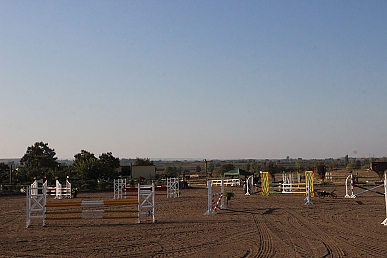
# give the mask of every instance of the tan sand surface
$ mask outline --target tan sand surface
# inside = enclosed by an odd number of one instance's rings
[[[166,198],[166,196],[156,196],[156,211],[157,223],[146,222],[137,224],[135,219],[49,221],[46,227],[41,227],[41,221],[35,219],[30,228],[26,228],[26,217],[25,212],[26,200],[24,196],[0,196],[0,257],[387,257],[387,227],[380,224],[386,217],[386,210],[383,196],[370,194],[363,195],[355,199],[344,199],[344,186],[337,190],[338,199],[312,197],[313,205],[304,205],[304,196],[299,194],[288,195],[278,194],[265,197],[258,194],[246,196],[241,188],[226,187],[226,191],[236,193],[230,201],[227,210],[220,210],[215,216],[203,216],[207,209],[207,188],[181,189],[181,198]],[[76,200],[91,200],[113,199],[113,193],[86,193],[80,192]],[[213,194],[221,189],[214,188]],[[70,200],[59,200],[65,202]]]

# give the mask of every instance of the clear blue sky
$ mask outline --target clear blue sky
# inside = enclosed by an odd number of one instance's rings
[[[25,154],[27,147],[41,141],[49,143],[60,159],[71,158],[83,149],[98,155],[111,151],[115,157],[236,159],[241,158],[336,158],[348,155],[352,157],[387,157],[387,1],[128,1],[114,1],[32,1],[0,0],[0,158],[20,158]]]

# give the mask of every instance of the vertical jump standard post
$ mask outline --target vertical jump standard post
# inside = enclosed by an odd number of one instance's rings
[[[314,192],[313,185],[313,171],[307,171],[305,172],[306,182],[306,192],[305,205],[313,205],[313,202],[311,200],[311,196],[313,196],[313,190]]]
[[[266,196],[268,196],[270,193],[269,176],[269,173],[267,172],[262,172],[261,170],[261,195]]]
[[[246,191],[245,195],[249,195],[254,194],[254,176],[252,175],[248,177],[246,181]]]
[[[380,224],[384,224],[382,225],[387,226],[387,172],[385,172],[384,177],[384,186],[385,194],[384,192],[385,197],[386,213],[386,219]]]

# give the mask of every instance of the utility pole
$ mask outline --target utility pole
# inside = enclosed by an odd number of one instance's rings
[[[208,176],[207,165],[207,161],[208,160],[204,159],[205,165],[206,179],[207,180],[208,180]]]

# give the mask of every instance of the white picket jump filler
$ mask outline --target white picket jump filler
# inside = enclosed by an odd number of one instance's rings
[[[208,196],[208,203],[207,210],[204,215],[215,215],[218,208],[223,209],[227,209],[227,207],[224,202],[224,180],[223,183],[221,186],[221,192],[216,194],[212,194],[212,180],[207,180]],[[212,207],[213,201],[213,197],[216,197],[217,195],[218,199],[216,203],[214,208]],[[219,205],[220,203],[220,207]]]
[[[35,195],[39,192],[37,190],[38,184],[38,180],[35,179],[33,183],[31,185],[31,192],[32,190],[31,194]],[[43,180],[39,180],[42,182],[43,182]]]
[[[31,219],[41,219],[44,227],[46,224],[46,220],[61,220],[84,219],[114,219],[133,218],[137,218],[139,223],[141,223],[141,216],[152,216],[153,223],[156,223],[155,214],[155,187],[153,183],[152,185],[138,185],[138,194],[137,199],[119,200],[76,201],[68,202],[51,202],[47,203],[46,199],[47,193],[47,187],[44,186],[33,189],[28,185],[26,199],[26,227],[28,228],[31,224]],[[101,206],[105,206],[107,205],[137,205],[137,210],[119,210],[115,209],[111,210],[105,209],[97,209],[85,210],[81,207]],[[134,212],[138,214],[134,216],[101,216],[96,214],[101,213],[117,213],[115,212],[123,213],[130,213]],[[70,210],[47,211],[47,208],[60,207],[80,207],[82,210],[74,210],[74,208]],[[60,214],[64,215],[73,214],[92,214],[90,215],[84,215],[80,217],[70,217],[66,216],[60,217],[47,217],[47,214]]]
[[[382,225],[387,226],[387,172],[385,172],[384,177],[384,188],[385,192],[384,193],[385,197],[386,213],[386,219],[380,224],[384,224]]]
[[[64,195],[65,198],[71,198],[71,183],[66,178],[66,187],[62,187],[62,185],[57,179],[56,182],[56,186],[54,187],[48,186],[46,180],[43,184],[44,188],[45,186],[47,191],[46,194],[49,196],[55,196],[55,199],[62,199]],[[37,194],[38,182],[35,178],[35,181],[32,183],[30,188],[32,192],[31,194]]]
[[[179,185],[179,178],[167,178],[167,198],[175,198],[180,196]]]
[[[254,194],[254,179],[253,175],[252,175],[248,177],[246,181],[246,191],[245,195],[249,195]]]
[[[282,177],[283,181],[281,185],[282,185],[282,193],[288,193],[292,192],[292,183],[293,179],[292,174],[287,175],[284,173],[283,172]]]

